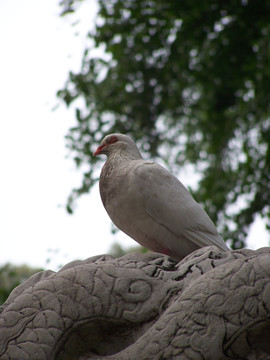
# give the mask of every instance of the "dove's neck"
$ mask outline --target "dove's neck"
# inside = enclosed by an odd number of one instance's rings
[[[135,146],[134,148],[130,149],[123,149],[123,151],[120,150],[120,151],[113,153],[110,154],[108,158],[108,160],[114,162],[114,163],[118,163],[135,160],[139,160],[143,159],[139,151]]]
[[[117,174],[119,177],[119,173],[124,174],[130,167],[133,162],[134,161],[138,161],[142,160],[143,162],[143,159],[141,155],[137,149],[137,152],[127,152],[129,151],[113,153],[109,154],[108,158],[104,165],[103,166],[102,171],[102,175],[111,178],[111,174]],[[110,174],[109,176],[107,175]]]

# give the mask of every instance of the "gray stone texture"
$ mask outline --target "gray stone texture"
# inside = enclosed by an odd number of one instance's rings
[[[150,253],[144,255],[132,253],[117,259],[107,255],[93,257],[86,260],[69,263],[56,273],[51,271],[40,272],[15,289],[0,310],[0,360],[7,360],[81,360],[94,359],[139,360],[154,359],[213,360],[230,359],[265,360],[270,358],[270,248],[263,248],[256,251],[244,249],[225,253],[212,246],[199,249],[177,263],[165,255]]]

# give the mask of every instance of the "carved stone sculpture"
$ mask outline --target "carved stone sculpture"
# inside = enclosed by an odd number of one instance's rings
[[[134,253],[115,259],[106,255],[69,263],[56,273],[51,271],[40,272],[15,289],[0,310],[0,360],[27,360],[78,360],[97,359],[136,360],[157,359],[210,360],[233,359],[263,360],[270,359],[270,248],[263,248],[256,251],[243,249],[224,253],[212,246],[199,249],[177,263],[164,255],[153,253],[143,255]]]

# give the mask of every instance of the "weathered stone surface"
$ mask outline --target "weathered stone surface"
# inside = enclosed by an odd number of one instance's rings
[[[161,254],[151,253],[144,255],[130,254],[118,259],[107,256],[99,256],[68,264],[56,273],[49,271],[38,273],[13,291],[7,301],[0,309],[0,359],[62,360],[113,359],[119,360],[136,359],[163,359],[203,360],[240,359],[255,360],[270,359],[270,341],[268,340],[270,331],[270,248],[264,248],[256,251],[242,250],[222,253],[215,247],[206,247],[196,251],[178,263]]]

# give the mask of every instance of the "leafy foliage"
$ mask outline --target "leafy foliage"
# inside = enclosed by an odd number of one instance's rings
[[[114,242],[111,247],[108,253],[114,257],[116,258],[121,257],[127,254],[133,252],[145,254],[148,250],[145,248],[141,246],[134,246],[126,248],[123,248],[118,242]]]
[[[233,247],[238,248],[244,245],[248,229],[256,214],[264,217],[270,230],[270,113],[270,2],[266,0],[189,1],[125,0],[99,0],[99,10],[95,29],[88,37],[89,43],[84,53],[80,73],[70,73],[65,88],[58,92],[58,96],[63,99],[67,106],[81,98],[85,102],[76,108],[77,126],[69,130],[67,137],[68,147],[73,150],[75,162],[79,167],[88,163],[89,168],[85,171],[82,186],[71,193],[67,210],[72,211],[74,199],[89,190],[95,181],[96,159],[92,158],[91,153],[105,134],[113,132],[123,132],[134,136],[147,156],[163,158],[174,172],[187,163],[192,163],[201,175],[198,188],[193,190],[194,197],[201,202],[225,238],[231,240]],[[79,1],[61,0],[63,13],[69,13]]]
[[[8,297],[11,291],[26,280],[31,276],[37,272],[41,271],[43,269],[30,268],[29,266],[25,265],[16,266],[8,263],[0,267],[0,305],[3,304]]]

